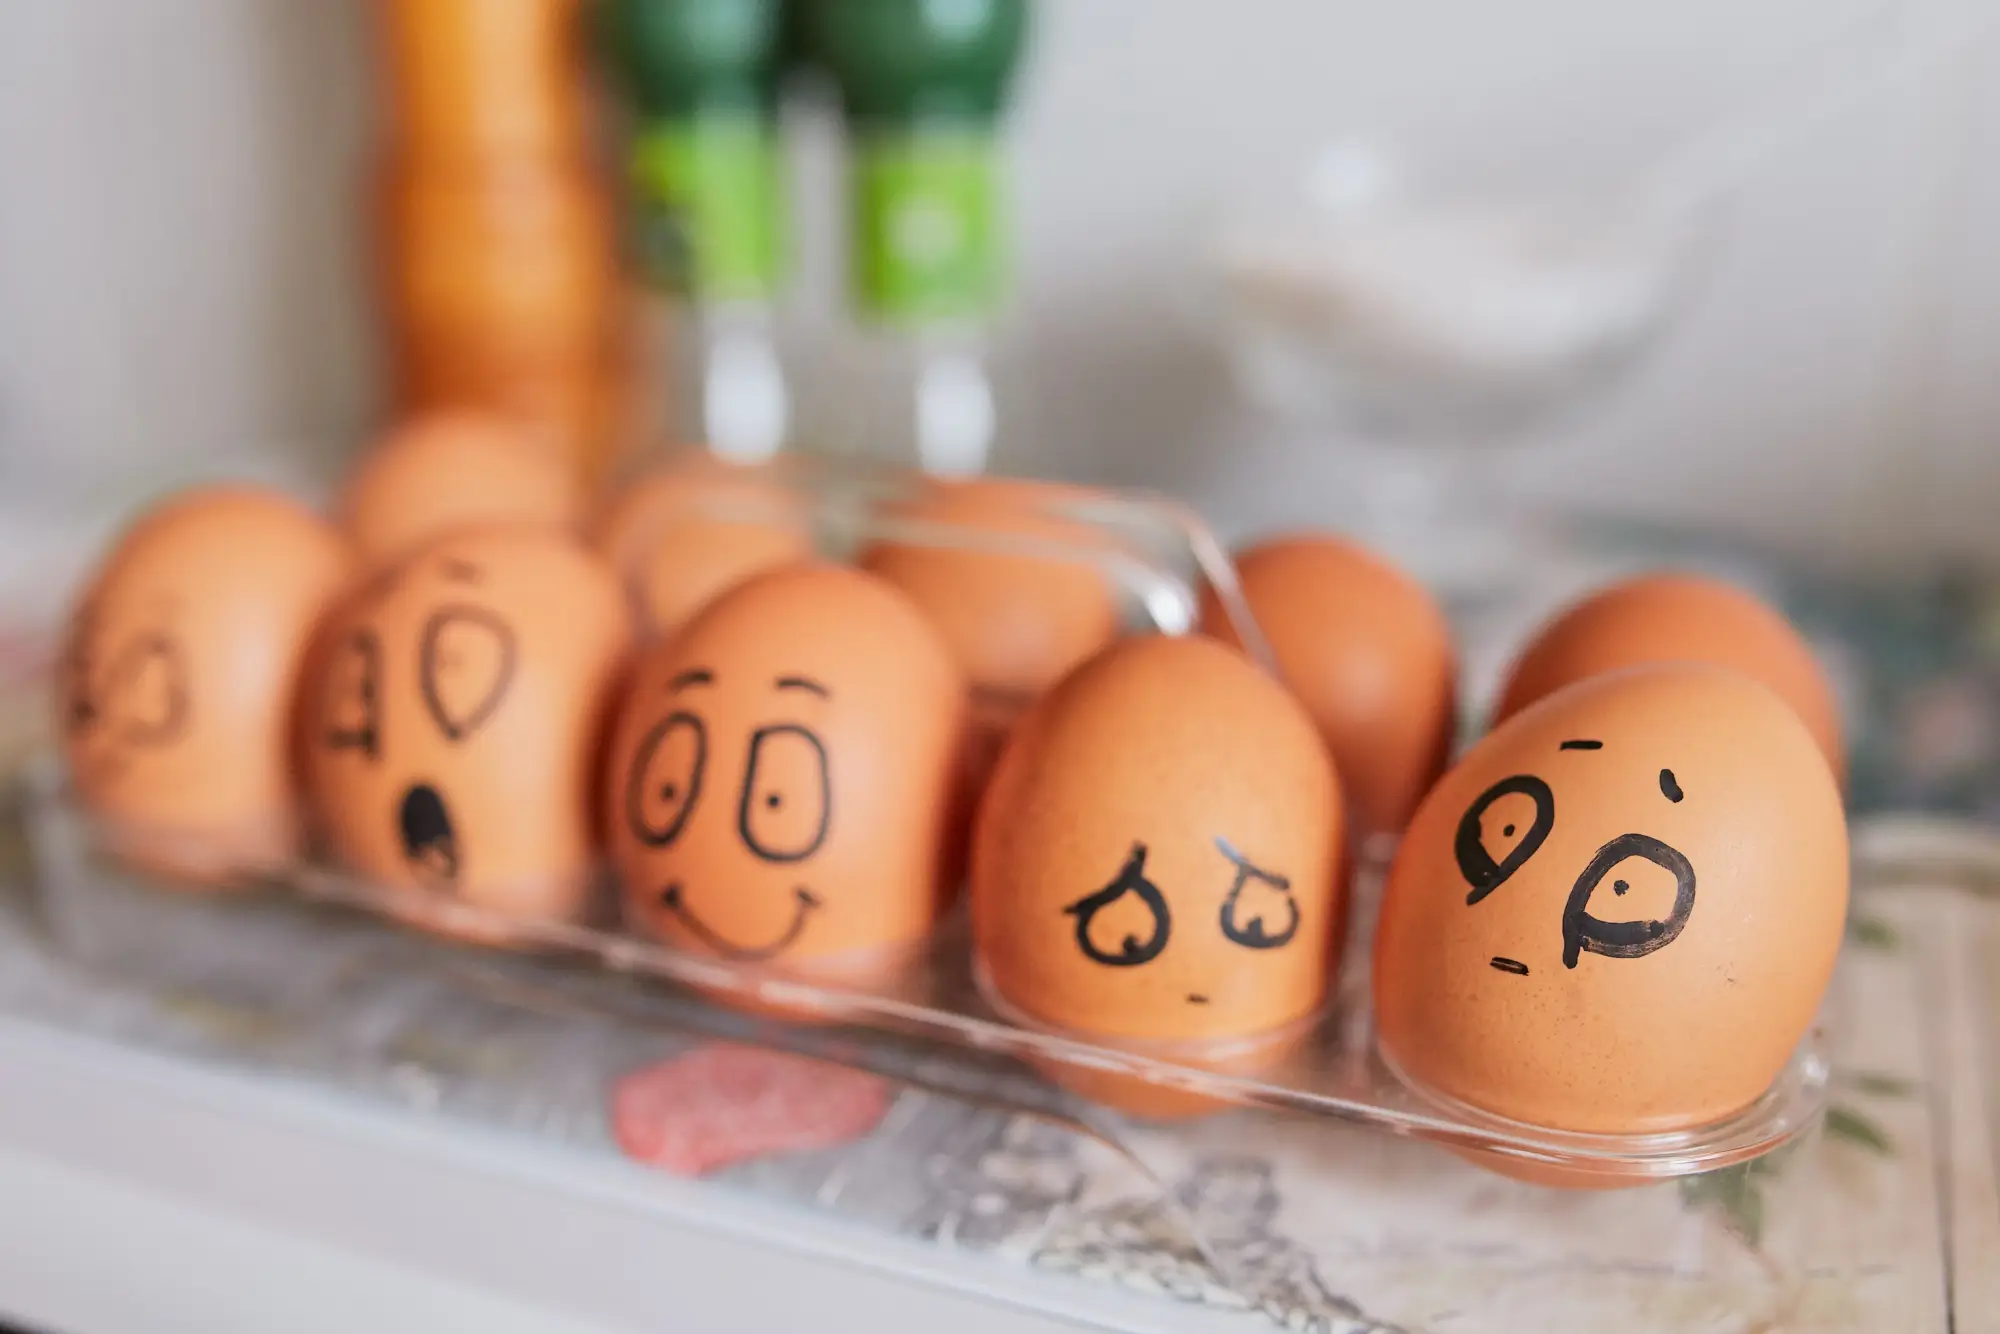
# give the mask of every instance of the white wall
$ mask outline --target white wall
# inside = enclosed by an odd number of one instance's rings
[[[1324,447],[1253,427],[1184,312],[1187,248],[1206,203],[1230,187],[1273,179],[1328,136],[1369,131],[1418,143],[1461,170],[1608,174],[1710,118],[1852,15],[1887,6],[1859,0],[1687,0],[1667,7],[1568,0],[1405,0],[1044,0],[1039,58],[1027,82],[1015,149],[1021,282],[1001,353],[1009,467],[1166,486],[1196,496],[1231,531],[1310,519],[1327,483]],[[17,495],[38,458],[107,462],[127,482],[252,445],[338,452],[363,432],[376,407],[355,203],[370,100],[363,4],[302,0],[5,0],[0,17],[0,476]],[[1991,52],[1878,96],[1781,160],[1740,199],[1726,247],[1696,306],[1639,381],[1521,466],[1532,489],[1579,504],[1678,518],[1826,554],[1908,558],[1947,548],[2000,559],[2000,531],[1985,515],[2000,493],[2000,387],[1986,362],[2000,330],[2000,256],[1986,243],[2000,221],[2000,99]],[[839,336],[833,238],[812,238],[795,319],[808,352]],[[831,131],[802,147],[801,184],[832,213]],[[1926,11],[1979,0],[1911,0]]]

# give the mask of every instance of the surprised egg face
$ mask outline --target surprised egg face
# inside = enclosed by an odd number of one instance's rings
[[[385,884],[441,894],[525,917],[563,917],[580,909],[593,863],[592,773],[603,711],[625,655],[629,632],[623,599],[611,572],[571,540],[545,529],[471,530],[426,549],[363,590],[330,624],[321,644],[309,749],[316,810],[338,853],[353,869]]]
[[[1495,730],[1430,792],[1408,830],[1385,889],[1375,946],[1376,1019],[1384,1052],[1405,1075],[1426,1088],[1502,1116],[1561,1129],[1634,1134],[1697,1125],[1737,1112],[1769,1088],[1814,1018],[1841,940],[1847,893],[1846,836],[1838,789],[1811,735],[1779,697],[1745,675],[1692,664],[1635,668],[1562,689]]]

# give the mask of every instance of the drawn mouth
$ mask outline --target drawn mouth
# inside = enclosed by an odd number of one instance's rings
[[[776,957],[792,946],[802,934],[811,913],[821,907],[821,901],[803,886],[794,889],[794,914],[785,931],[774,940],[766,944],[746,946],[727,939],[702,920],[685,901],[681,885],[677,882],[667,886],[660,895],[660,901],[704,945],[725,958],[740,961],[760,961]]]
[[[455,880],[459,871],[459,857],[455,834],[446,804],[436,789],[427,784],[416,784],[407,791],[401,803],[398,817],[400,834],[405,859],[423,876],[448,883]]]
[[[1528,966],[1516,960],[1503,956],[1494,956],[1490,961],[1490,966],[1500,971],[1520,976],[1527,976],[1530,972]]]

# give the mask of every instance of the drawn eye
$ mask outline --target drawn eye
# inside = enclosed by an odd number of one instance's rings
[[[1509,776],[1485,790],[1464,813],[1456,832],[1454,847],[1459,870],[1470,887],[1467,905],[1477,904],[1521,868],[1541,846],[1553,828],[1555,815],[1554,796],[1548,784],[1532,774]]]
[[[177,646],[164,635],[153,633],[133,641],[114,658],[106,674],[98,708],[120,742],[137,746],[161,746],[176,740],[185,724],[188,702],[185,665]]]
[[[92,659],[90,650],[95,617],[86,609],[76,615],[62,659],[61,679],[64,718],[68,729],[73,732],[83,732],[96,724],[98,713],[91,691]]]
[[[1171,912],[1160,890],[1147,879],[1143,871],[1148,849],[1136,843],[1117,875],[1105,887],[1065,907],[1063,912],[1076,917],[1075,936],[1080,951],[1093,962],[1114,967],[1142,966],[1158,956],[1166,947],[1171,931]]]
[[[358,629],[348,636],[338,650],[328,678],[324,740],[329,749],[359,749],[371,759],[379,758],[379,689],[381,662],[381,642],[370,630]]]
[[[1302,918],[1288,878],[1261,868],[1237,851],[1226,839],[1216,838],[1216,846],[1235,868],[1235,879],[1221,906],[1220,925],[1225,937],[1234,943],[1252,950],[1280,949],[1296,937]],[[1279,902],[1282,906],[1282,926],[1276,925]]]
[[[1636,833],[1622,835],[1601,847],[1574,884],[1562,918],[1565,967],[1575,968],[1581,953],[1590,952],[1609,958],[1640,958],[1670,944],[1686,926],[1695,902],[1696,876],[1688,857],[1657,838]]]
[[[515,639],[511,630],[492,612],[464,605],[443,608],[426,622],[420,644],[420,690],[429,713],[446,738],[455,743],[469,737],[492,716],[504,697],[514,669]]]
[[[626,818],[633,835],[650,847],[664,847],[674,842],[689,820],[701,791],[706,759],[706,729],[700,718],[679,710],[656,725],[643,740],[635,756],[626,787]]]
[[[794,723],[763,728],[753,734],[739,809],[739,830],[747,848],[764,860],[782,863],[796,862],[811,856],[825,839],[830,821],[831,792],[826,750],[815,734]]]

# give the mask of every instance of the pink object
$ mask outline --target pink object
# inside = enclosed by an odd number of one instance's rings
[[[854,1140],[871,1131],[888,1109],[892,1093],[882,1078],[807,1058],[731,1043],[710,1043],[670,1060],[636,1070],[619,1080],[611,1094],[613,1134],[628,1156],[679,1175],[694,1176],[758,1156],[828,1147]]]

